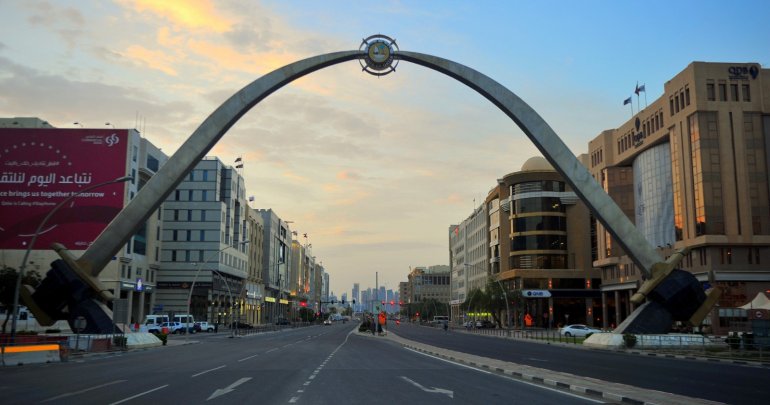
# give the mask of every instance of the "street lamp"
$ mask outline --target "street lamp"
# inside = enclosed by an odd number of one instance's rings
[[[233,247],[229,245],[211,254],[201,263],[199,265],[190,288],[187,303],[187,319],[186,324],[187,332],[189,332],[189,319],[191,303],[191,299],[195,284],[200,273],[203,267],[212,260],[216,257],[219,257],[219,254],[225,250]],[[245,245],[249,243],[249,241],[242,241],[238,243],[238,246]],[[230,291],[229,286],[225,279],[225,282],[231,297],[232,302],[232,295]],[[217,271],[212,269],[211,269],[213,271]]]
[[[73,193],[58,204],[46,215],[38,226],[28,246],[19,269],[19,275],[14,289],[13,310],[13,315],[11,333],[11,342],[14,342],[16,333],[19,298],[21,287],[21,283],[29,256],[34,245],[42,229],[48,221],[59,209],[72,200],[82,194],[101,187],[111,184],[124,182],[134,179],[130,176],[126,176],[92,185],[81,190]]]

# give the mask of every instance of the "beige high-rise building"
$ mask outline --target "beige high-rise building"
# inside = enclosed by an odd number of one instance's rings
[[[589,143],[589,170],[653,245],[666,257],[678,249],[690,248],[680,267],[691,272],[706,285],[710,272],[723,293],[718,306],[706,320],[707,329],[720,334],[746,323],[749,313],[734,308],[747,303],[758,293],[770,289],[770,210],[768,173],[770,169],[770,71],[755,63],[718,63],[694,62],[664,84],[664,94],[644,107],[620,127],[603,132]],[[618,324],[634,309],[629,299],[640,283],[640,272],[601,226],[597,225],[598,258],[593,264],[602,269],[603,318],[606,325]]]

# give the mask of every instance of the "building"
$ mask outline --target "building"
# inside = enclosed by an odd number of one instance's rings
[[[30,252],[26,268],[45,276],[51,262],[60,258],[50,247],[53,242],[61,243],[77,257],[96,239],[106,226],[167,160],[167,156],[133,129],[57,128],[38,118],[15,117],[0,119],[0,150],[11,150],[0,155],[4,178],[0,186],[0,227],[6,231],[0,236],[0,260],[4,266],[18,269],[38,225],[49,212],[73,193],[126,176],[131,176],[131,181],[100,186],[80,195],[46,222],[46,231],[40,234]],[[159,211],[150,216],[139,230],[99,274],[99,279],[116,298],[111,304],[114,322],[118,324],[140,321],[155,307],[157,281],[159,274],[159,238],[162,228]]]
[[[271,209],[259,209],[255,211],[260,216],[264,231],[262,250],[263,250],[263,279],[265,286],[265,315],[267,323],[273,323],[280,318],[289,319],[289,272],[291,256],[289,250],[292,244],[292,238],[289,226],[290,222],[283,220]]]
[[[499,269],[499,253],[495,256],[497,261],[491,260],[489,255],[490,239],[489,228],[500,221],[498,220],[488,227],[489,216],[487,203],[474,209],[472,214],[458,225],[450,225],[449,230],[449,258],[451,277],[451,295],[450,300],[451,318],[455,324],[461,324],[466,317],[466,307],[462,307],[471,292],[475,290],[484,290],[492,268]],[[498,252],[495,248],[492,252]]]
[[[248,242],[247,250],[248,254],[247,269],[248,267],[245,288],[245,297],[242,297],[241,307],[243,308],[243,313],[242,322],[255,325],[264,323],[264,312],[263,314],[265,292],[263,276],[265,272],[263,268],[264,260],[264,228],[262,224],[262,218],[253,208],[247,208],[248,234]]]
[[[664,84],[663,95],[642,109],[618,128],[604,131],[589,143],[590,171],[664,258],[683,247],[690,249],[680,266],[707,284],[710,273],[723,293],[717,307],[704,323],[712,332],[723,334],[747,320],[746,310],[734,310],[751,300],[757,293],[770,288],[770,217],[768,196],[770,163],[770,71],[755,63],[720,63],[694,62]],[[641,281],[640,271],[614,242],[601,225],[597,225],[598,256],[595,265],[602,270],[602,294],[605,325],[619,323],[635,308],[629,300]]]
[[[162,216],[163,226],[161,256],[161,270],[158,277],[158,312],[186,313],[189,304],[190,311],[196,320],[228,324],[235,319],[235,312],[240,312],[236,305],[247,290],[246,286],[249,252],[247,244],[249,234],[244,180],[237,170],[215,158],[206,157],[196,166],[168,197],[164,203]]]
[[[410,271],[407,282],[409,285],[407,289],[410,295],[407,303],[416,304],[421,304],[430,302],[437,303],[448,306],[450,301],[451,291],[451,285],[450,281],[451,277],[450,267],[445,265],[436,265],[427,267],[416,267]],[[433,308],[432,312],[445,314],[448,312],[443,309]]]
[[[587,237],[591,228],[591,217],[587,208],[548,162],[543,157],[533,157],[526,161],[520,170],[503,176],[489,193],[485,201],[488,207],[490,271],[507,291],[515,291],[523,297],[513,314],[514,323],[520,325],[527,314],[532,318],[533,326],[552,327],[562,323],[581,323],[596,325],[601,323],[600,272],[592,267],[591,238]],[[495,271],[499,262],[499,273]],[[580,160],[588,159],[584,155]]]
[[[302,244],[297,240],[292,240],[292,255],[289,278],[290,276],[289,291],[292,311],[295,315],[303,302],[307,303],[310,299],[312,269],[314,265],[315,258],[312,255],[312,245],[308,243]]]
[[[358,283],[354,283],[353,286],[351,299],[356,302],[355,303],[353,307],[354,312],[356,312],[360,311],[361,302],[360,289],[360,284]]]

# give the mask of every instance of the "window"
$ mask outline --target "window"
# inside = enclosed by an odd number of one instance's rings
[[[719,101],[727,101],[726,83],[719,83]]]
[[[135,184],[136,182],[136,169],[132,169],[131,172],[131,184]]]
[[[138,146],[134,145],[132,151],[132,161],[137,162],[138,150]]]
[[[673,98],[670,98],[669,103],[670,111],[670,115],[673,116],[674,114],[674,102]]]
[[[150,155],[147,156],[147,161],[146,165],[148,169],[156,173],[159,168],[159,160],[154,157]]]
[[[742,87],[743,101],[748,102],[752,101],[751,100],[750,91],[750,86],[747,84],[743,84]]]
[[[707,100],[710,101],[715,101],[715,92],[714,83],[707,83]]]
[[[685,102],[686,106],[689,106],[690,104],[690,92],[688,87],[685,87]]]
[[[174,199],[175,201],[179,201],[180,199],[180,190],[175,190]]]
[[[731,84],[730,87],[731,97],[731,101],[739,101],[738,85],[736,84]]]

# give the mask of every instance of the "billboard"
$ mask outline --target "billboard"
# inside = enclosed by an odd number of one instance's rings
[[[126,175],[126,162],[129,139],[128,130],[102,129],[0,128],[0,249],[27,249],[36,230],[46,215],[69,196],[78,195],[62,207],[48,220],[38,236],[33,249],[40,250],[49,249],[52,243],[58,242],[73,250],[85,250],[123,207],[125,183],[107,185],[83,192],[88,188]]]

